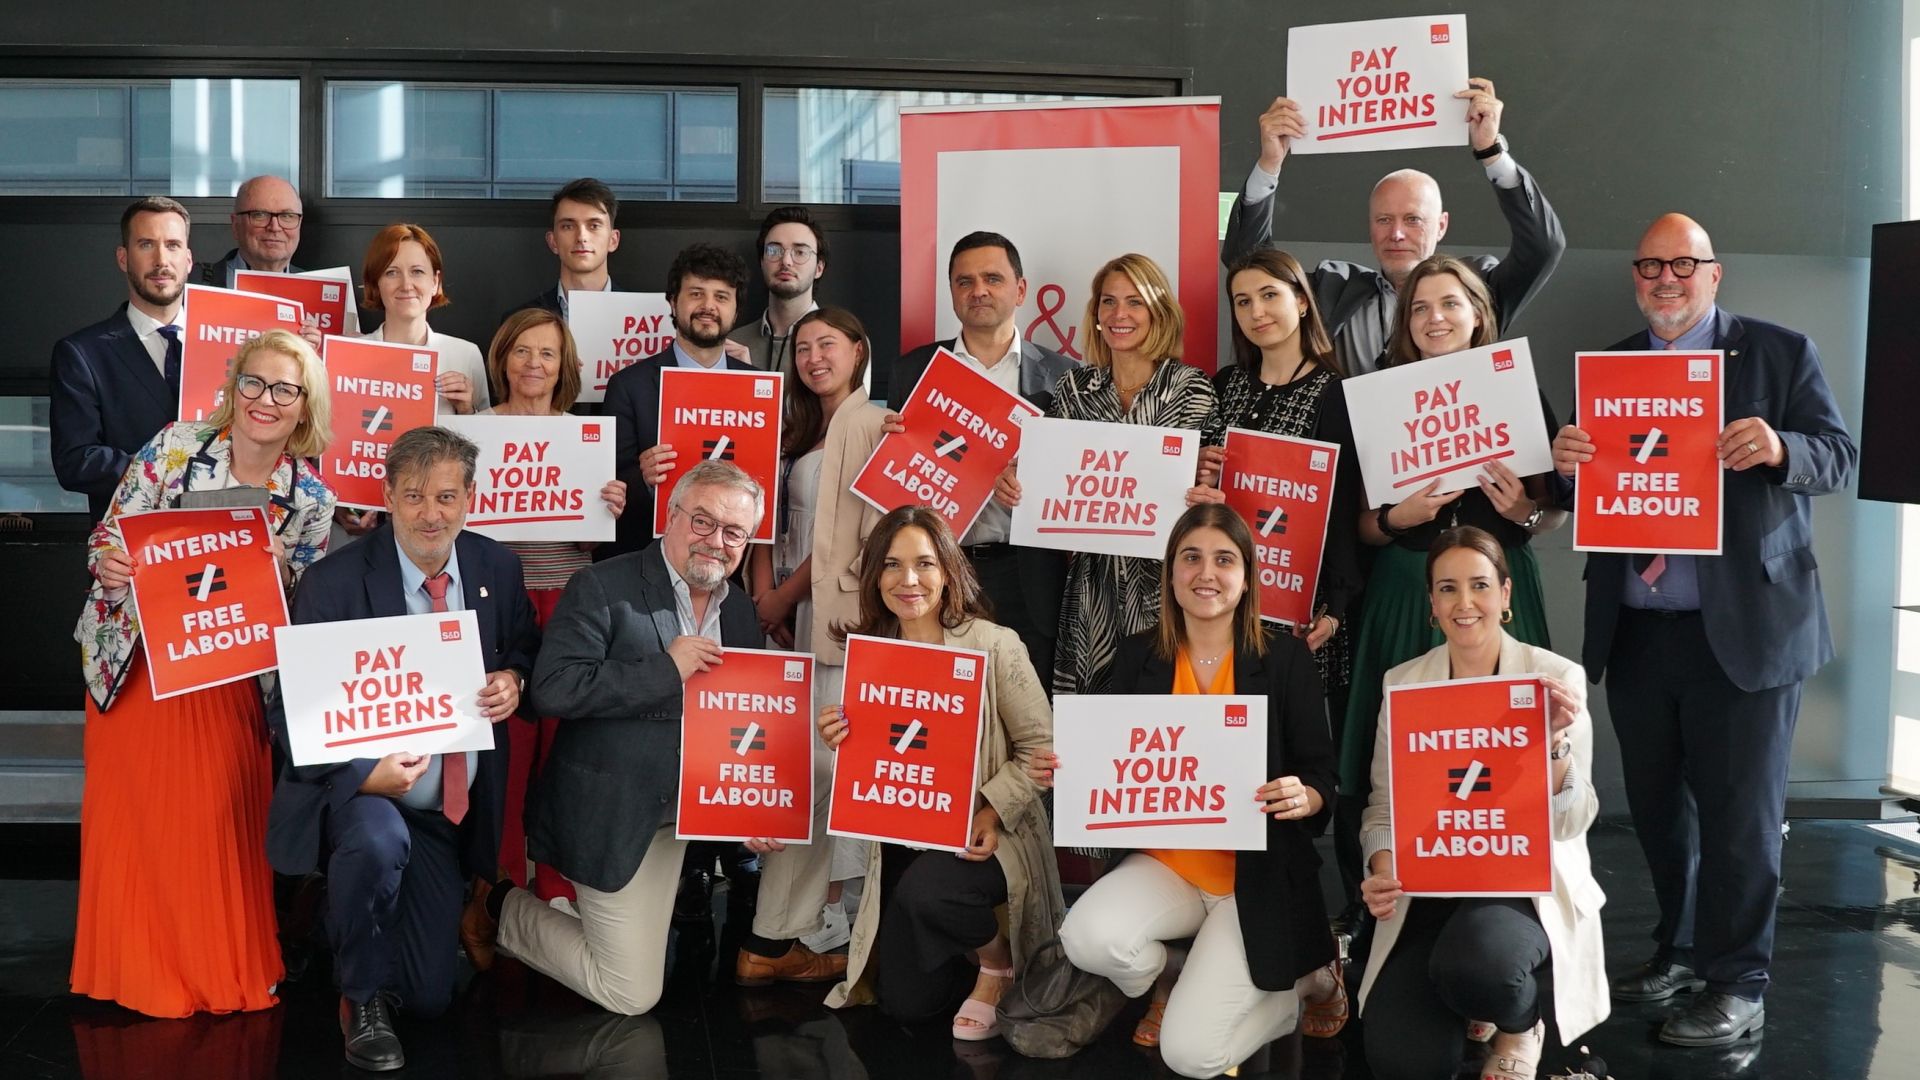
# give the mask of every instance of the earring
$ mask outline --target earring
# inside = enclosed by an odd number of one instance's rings
[[[1431,629],[1437,630],[1441,629],[1441,624],[1437,617],[1430,614],[1428,621]]]
[[[1512,608],[1508,608],[1503,611],[1501,622],[1503,626],[1509,624],[1513,621],[1514,615]]]

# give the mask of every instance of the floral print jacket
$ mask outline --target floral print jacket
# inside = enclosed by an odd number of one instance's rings
[[[88,568],[92,572],[103,553],[124,547],[117,521],[118,516],[177,506],[180,494],[193,490],[216,490],[231,486],[229,432],[200,422],[171,422],[134,455],[106,513],[89,539]],[[290,580],[284,583],[289,592],[304,570],[324,554],[336,498],[319,476],[315,461],[283,456],[267,483],[270,526],[279,534],[286,551]],[[140,624],[130,588],[110,590],[94,579],[75,632],[90,697],[101,711],[107,711],[120,691],[139,643]]]

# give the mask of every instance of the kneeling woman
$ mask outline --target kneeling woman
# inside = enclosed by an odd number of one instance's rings
[[[978,790],[967,851],[958,855],[889,843],[872,845],[862,901],[850,942],[847,977],[825,1000],[830,1007],[878,1002],[883,1012],[900,1021],[922,1021],[955,1009],[953,1036],[978,1041],[996,1035],[995,1005],[1027,960],[1051,937],[1063,907],[1047,816],[1028,770],[1035,759],[1052,751],[1052,714],[1040,682],[1018,635],[987,620],[978,581],[942,517],[925,507],[903,507],[884,515],[869,533],[861,554],[858,622],[831,628],[836,640],[857,634],[981,650],[989,654],[983,731],[978,753]],[[844,710],[836,705],[822,708],[817,721],[824,744],[836,749],[849,730]],[[995,911],[1005,905],[1004,924]]]
[[[1586,677],[1580,666],[1547,650],[1520,642],[1501,629],[1510,612],[1512,590],[1504,550],[1491,533],[1465,526],[1440,533],[1427,552],[1427,576],[1432,616],[1446,643],[1387,672],[1386,687],[1500,675],[1541,674],[1549,697],[1552,810],[1552,894],[1521,899],[1408,898],[1394,867],[1388,781],[1389,718],[1383,706],[1375,738],[1372,792],[1360,826],[1370,876],[1362,882],[1362,896],[1378,924],[1359,993],[1369,1065],[1382,1080],[1452,1077],[1469,1038],[1493,1040],[1484,1080],[1530,1080],[1536,1073],[1544,1041],[1538,978],[1551,964],[1558,1035],[1567,1044],[1605,1019],[1609,1011],[1600,919],[1604,896],[1592,875],[1584,836],[1597,814],[1597,798],[1590,777],[1592,721],[1585,704]]]
[[[1165,1065],[1185,1077],[1215,1077],[1297,1026],[1306,999],[1305,1034],[1331,1037],[1344,1025],[1346,1003],[1317,875],[1320,860],[1311,841],[1327,825],[1334,792],[1334,757],[1315,661],[1301,640],[1262,627],[1250,531],[1235,511],[1216,503],[1193,506],[1175,523],[1161,570],[1158,625],[1121,642],[1113,672],[1113,693],[1260,694],[1268,699],[1268,784],[1233,796],[1256,800],[1270,816],[1265,852],[1158,850],[1130,853],[1075,904],[1060,931],[1065,951],[1076,967],[1108,978],[1132,998],[1153,989],[1154,1002],[1134,1041],[1160,1047]],[[1165,941],[1195,939],[1176,981],[1168,978],[1169,954]],[[1035,780],[1050,785],[1057,757],[1039,761]],[[1068,762],[1067,768],[1093,768],[1096,762]]]

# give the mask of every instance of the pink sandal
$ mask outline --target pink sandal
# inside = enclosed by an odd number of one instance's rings
[[[973,1042],[990,1040],[998,1035],[998,1019],[996,1006],[969,996],[961,1005],[955,1015],[955,1021],[952,1026],[952,1037],[957,1040]],[[984,975],[1011,980],[1015,977],[1015,971],[1010,967],[1002,969],[991,969],[982,967],[979,972]],[[973,1023],[963,1025],[960,1020],[967,1020]]]

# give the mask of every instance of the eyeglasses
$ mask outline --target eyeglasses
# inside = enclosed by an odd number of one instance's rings
[[[262,210],[237,211],[237,215],[243,218],[254,227],[263,227],[271,220],[275,221],[284,229],[290,230],[298,227],[303,219],[303,213],[289,211],[277,212]]]
[[[790,254],[796,265],[802,265],[811,261],[817,253],[813,247],[805,244],[797,244],[790,247],[777,243],[766,243],[762,250],[763,258],[769,262],[778,263]]]
[[[279,406],[290,406],[297,402],[305,393],[305,388],[296,383],[280,382],[269,384],[259,377],[248,374],[242,374],[236,378],[236,392],[248,400],[257,400],[265,393],[270,392],[272,401]]]
[[[1660,277],[1664,268],[1670,267],[1675,277],[1682,279],[1690,278],[1701,264],[1716,263],[1717,259],[1711,258],[1680,257],[1672,259],[1646,258],[1635,260],[1633,265],[1641,278],[1654,281]]]
[[[736,525],[723,525],[715,519],[699,511],[688,511],[675,505],[674,510],[688,514],[693,532],[697,536],[705,537],[713,535],[717,529],[724,544],[729,547],[740,547],[748,541],[749,530]]]

